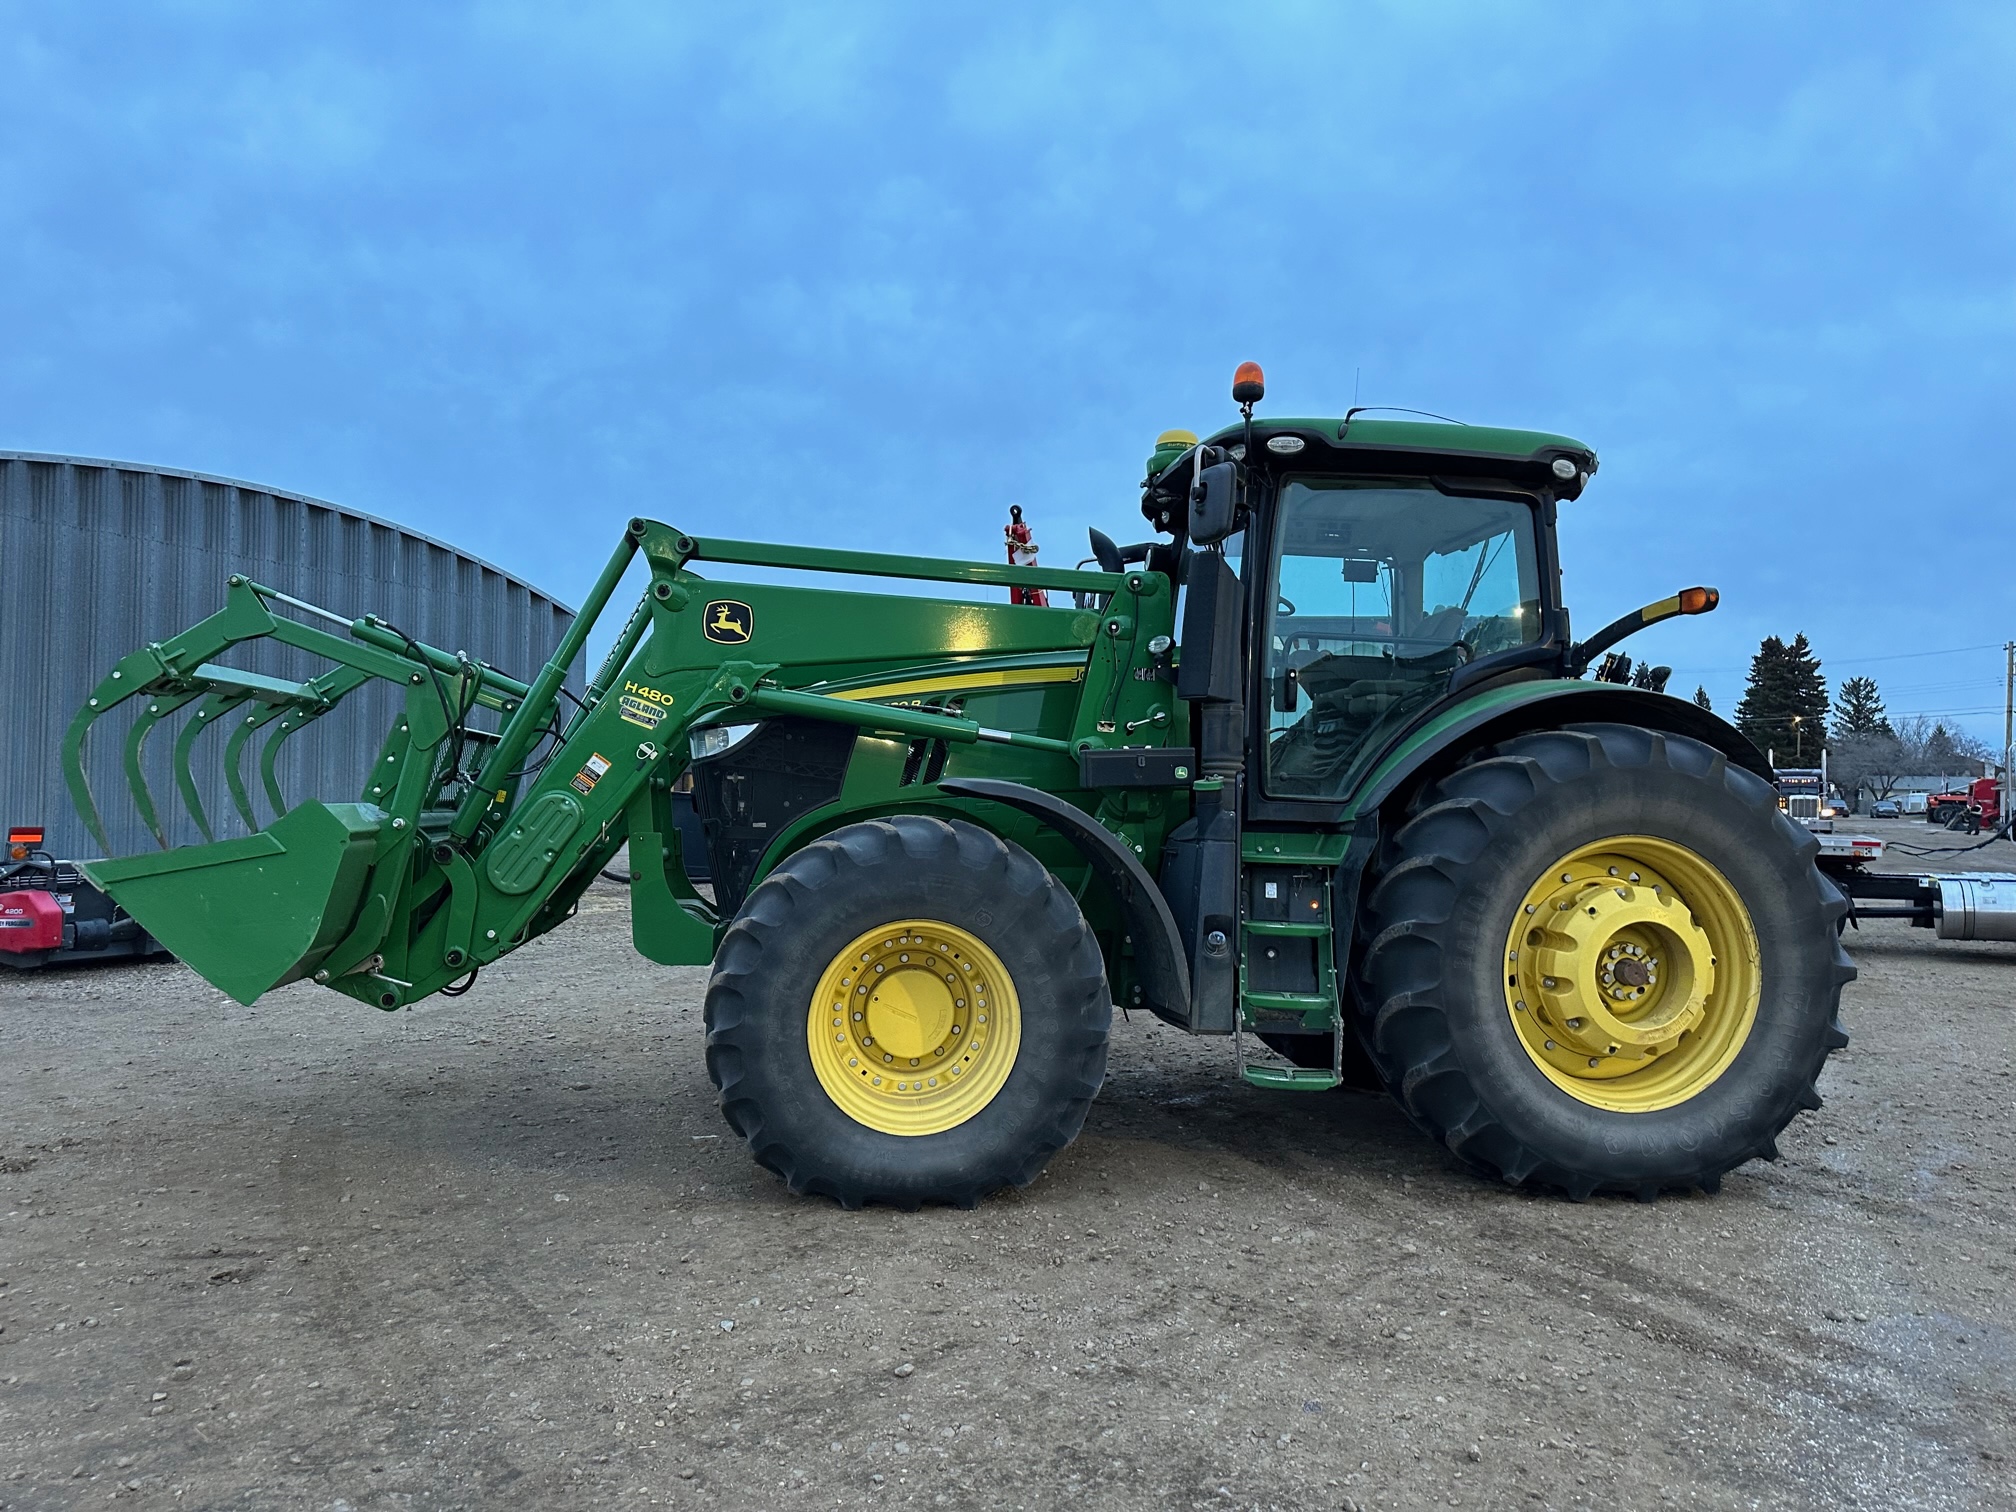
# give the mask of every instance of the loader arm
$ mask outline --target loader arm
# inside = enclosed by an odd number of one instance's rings
[[[371,618],[348,620],[235,578],[224,610],[178,637],[127,657],[97,689],[66,741],[66,766],[81,813],[96,825],[83,751],[95,720],[134,697],[148,700],[126,738],[133,800],[166,844],[139,754],[152,727],[191,706],[198,731],[225,717],[235,722],[224,751],[245,839],[215,839],[199,804],[188,805],[208,843],[87,864],[88,873],[183,960],[240,1001],[304,977],[386,1009],[406,1005],[457,981],[565,920],[600,870],[627,844],[633,876],[633,929],[641,952],[658,962],[700,964],[711,960],[723,920],[687,877],[671,813],[671,790],[687,767],[695,731],[772,719],[819,720],[868,738],[1007,750],[1066,787],[1079,749],[1105,744],[1119,714],[1137,715],[1162,692],[1128,681],[1143,623],[1167,623],[1167,581],[1149,574],[1083,573],[710,540],[634,519],[550,661],[526,684],[414,640]],[[976,666],[992,656],[1062,654],[1081,660],[1068,724],[1053,729],[998,728],[900,696],[903,674],[925,665]],[[373,678],[403,686],[405,707],[352,803],[286,802],[274,763],[280,745]],[[690,565],[704,561],[985,585],[1065,588],[1129,605],[1105,614],[758,584],[713,585]],[[597,620],[639,554],[650,567],[649,582],[571,718],[561,723],[559,693]],[[230,649],[266,637],[337,664],[306,684],[259,678],[219,662]],[[276,722],[261,751],[262,786],[278,817],[262,828],[242,776],[243,746]],[[496,732],[473,731],[463,719],[476,706],[503,716]],[[278,612],[289,607],[342,624],[343,637]],[[196,737],[185,729],[174,750],[184,767]],[[178,769],[185,804],[196,784]],[[475,773],[454,753],[476,750]]]

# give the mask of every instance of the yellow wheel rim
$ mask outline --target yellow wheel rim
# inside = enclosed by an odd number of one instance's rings
[[[1750,914],[1735,887],[1715,868],[1682,844],[1635,834],[1594,842],[1563,856],[1527,891],[1509,928],[1505,956],[1506,1004],[1522,1045],[1549,1081],[1583,1102],[1614,1112],[1645,1113],[1680,1105],[1713,1083],[1735,1059],[1755,1025],[1762,983],[1759,949]]]
[[[827,964],[809,1005],[807,1032],[811,1061],[821,1084],[836,1105],[855,1122],[884,1133],[920,1137],[953,1128],[978,1114],[1004,1086],[1018,1054],[1021,1028],[1019,1005],[1012,978],[998,956],[971,932],[933,919],[899,920],[859,936]]]

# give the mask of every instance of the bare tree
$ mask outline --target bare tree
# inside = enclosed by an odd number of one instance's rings
[[[1830,746],[1830,770],[1845,792],[1865,791],[1875,800],[1889,797],[1906,775],[1958,777],[1990,756],[1985,746],[1975,737],[1948,729],[1924,715],[1911,715],[1894,720],[1890,729],[1847,736]]]
[[[1913,771],[1928,775],[1955,775],[1992,758],[1985,743],[1964,731],[1953,730],[1925,715],[1911,715],[1894,721],[1895,732],[1904,746]]]
[[[1905,742],[1895,734],[1875,733],[1851,736],[1835,743],[1829,753],[1830,774],[1846,793],[1866,791],[1875,801],[1889,797],[1903,777],[1913,770],[1911,754]]]

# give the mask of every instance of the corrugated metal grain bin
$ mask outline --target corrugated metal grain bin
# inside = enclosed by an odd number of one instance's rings
[[[186,628],[223,606],[227,578],[234,572],[350,617],[374,612],[417,640],[470,655],[524,680],[545,662],[572,619],[572,609],[492,566],[399,525],[302,495],[179,470],[59,456],[0,451],[0,824],[42,824],[57,857],[90,857],[99,850],[76,815],[62,779],[59,754],[66,727],[95,684],[122,655]],[[355,799],[396,710],[397,689],[375,682],[283,747],[278,772],[285,798]],[[124,732],[113,717],[92,733],[88,770],[116,855],[153,849],[156,843],[128,800],[122,767]],[[218,836],[244,832],[226,791],[221,743],[191,768]],[[249,670],[301,679],[329,665],[263,640],[248,660],[226,659]],[[166,732],[146,746],[146,769],[156,794],[174,794]],[[201,839],[171,796],[160,808],[173,844]]]

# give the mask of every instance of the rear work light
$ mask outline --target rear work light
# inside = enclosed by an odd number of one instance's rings
[[[45,830],[40,827],[10,827],[8,831],[7,852],[9,859],[24,860],[33,852],[42,848],[45,840]]]

